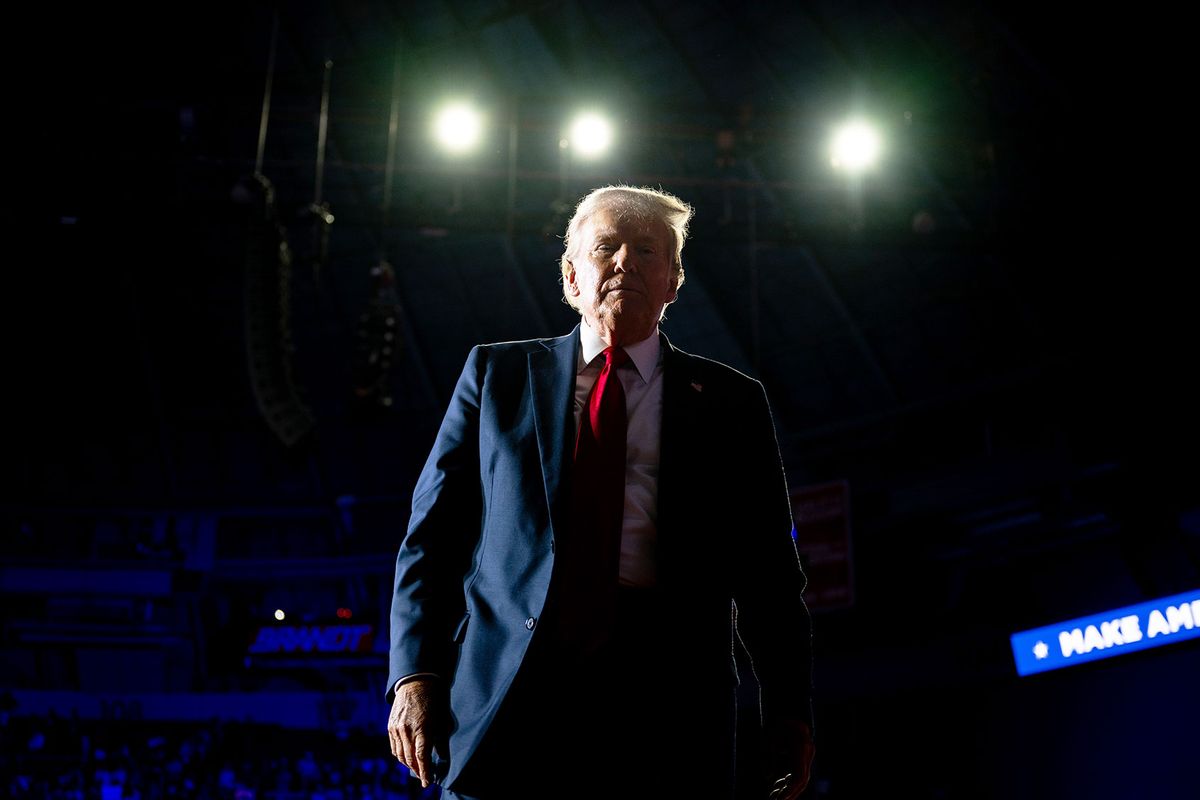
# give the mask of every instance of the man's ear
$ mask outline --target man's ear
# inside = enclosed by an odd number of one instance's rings
[[[572,262],[568,259],[566,259],[567,270],[565,276],[566,286],[569,294],[574,297],[580,296],[580,291],[576,281],[576,274]]]

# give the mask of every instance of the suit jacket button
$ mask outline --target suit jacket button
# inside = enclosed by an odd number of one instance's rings
[[[536,619],[533,617],[531,617],[526,620],[525,625],[526,629],[532,631],[536,624]]]

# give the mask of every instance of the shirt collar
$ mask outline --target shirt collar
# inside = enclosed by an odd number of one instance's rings
[[[623,347],[644,383],[648,383],[659,361],[661,348],[659,332],[657,326],[651,335],[641,341]],[[607,346],[604,342],[588,325],[585,320],[581,320],[580,329],[581,346],[580,351],[581,362],[577,366],[577,373],[581,373]]]

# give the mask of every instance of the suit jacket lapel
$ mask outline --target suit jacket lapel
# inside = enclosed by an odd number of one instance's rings
[[[692,440],[696,433],[700,418],[703,387],[692,373],[691,364],[688,355],[673,347],[665,335],[661,335],[664,354],[663,381],[663,416],[661,430],[661,460],[666,461],[668,456],[675,454],[683,443]]]
[[[574,442],[573,425],[574,414],[573,407],[579,336],[579,330],[577,326],[571,333],[563,337],[546,340],[541,343],[544,349],[533,352],[528,356],[529,379],[534,413],[534,422],[551,524],[556,536],[566,529],[564,515],[568,512],[564,489],[570,468],[570,444]]]
[[[688,487],[693,484],[690,470],[700,464],[692,449],[703,446],[703,431],[702,386],[693,374],[689,357],[672,346],[666,336],[662,334],[663,358],[663,412],[661,430],[658,506],[659,568],[662,576],[665,555],[669,556],[683,511],[689,506]]]

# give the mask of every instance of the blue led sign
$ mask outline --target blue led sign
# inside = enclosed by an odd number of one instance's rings
[[[1200,637],[1200,589],[1193,591],[1014,634],[1011,643],[1018,673],[1023,676]]]

